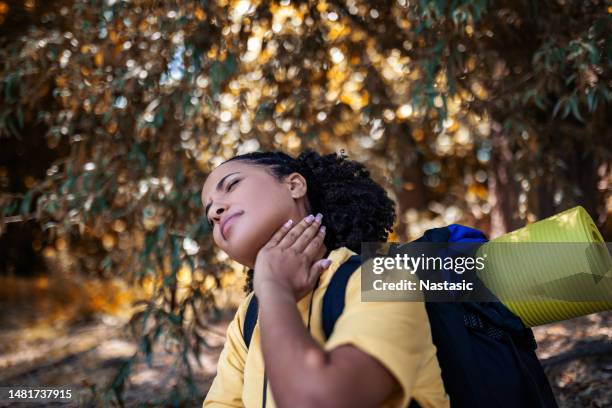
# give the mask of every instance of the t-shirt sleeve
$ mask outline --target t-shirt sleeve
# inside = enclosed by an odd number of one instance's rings
[[[242,397],[244,376],[244,370],[247,353],[248,351],[245,344],[242,331],[243,327],[243,317],[251,295],[242,302],[233,319],[228,326],[225,343],[220,356],[217,367],[217,373],[207,394],[203,403],[203,408],[230,407],[243,407]]]
[[[344,311],[337,321],[332,334],[324,346],[329,351],[343,344],[350,344],[365,352],[376,359],[395,377],[401,388],[401,396],[394,396],[393,401],[403,403],[393,406],[407,406],[412,396],[420,369],[433,354],[435,359],[435,348],[432,342],[430,328],[425,308],[423,303],[403,301],[393,302],[361,302],[361,267],[353,273],[347,285]]]

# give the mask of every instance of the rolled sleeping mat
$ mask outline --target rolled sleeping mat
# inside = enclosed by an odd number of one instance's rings
[[[536,326],[612,309],[612,260],[610,252],[592,219],[583,207],[578,206],[499,237],[488,242],[479,248],[476,256],[484,256],[485,268],[477,274],[487,288],[529,327]]]

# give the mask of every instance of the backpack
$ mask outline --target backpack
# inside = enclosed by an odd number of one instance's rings
[[[500,302],[426,302],[425,305],[430,324],[433,342],[437,349],[437,356],[441,369],[442,378],[452,408],[529,407],[557,407],[552,390],[535,352],[537,346],[531,330],[515,315]],[[345,261],[334,274],[324,295],[322,309],[322,325],[326,340],[330,337],[334,327],[344,308],[346,287],[352,274],[361,264],[361,257],[357,254]],[[424,235],[413,242],[487,242],[486,236],[478,230],[456,224],[427,230]],[[243,330],[244,339],[248,349],[257,319],[258,307],[257,298],[253,296],[247,308]],[[420,408],[419,402],[412,398],[408,408]],[[266,396],[266,376],[264,372],[264,407]]]

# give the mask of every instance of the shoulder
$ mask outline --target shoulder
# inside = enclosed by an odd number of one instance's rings
[[[390,343],[401,344],[411,343],[413,350],[426,349],[432,345],[428,315],[423,302],[417,301],[380,301],[364,301],[362,294],[362,274],[366,269],[363,263],[352,273],[346,285],[344,312],[340,316],[335,326],[332,335],[337,341],[341,338],[345,341],[350,338],[361,337],[379,345],[386,348]],[[415,337],[416,332],[422,336]]]
[[[351,276],[346,286],[345,307],[325,345],[325,349],[330,352],[342,345],[352,345],[375,359],[393,375],[402,388],[402,407],[407,405],[411,395],[418,392],[415,388],[417,377],[423,376],[434,379],[435,393],[443,402],[445,395],[436,358],[436,350],[432,340],[428,316],[423,302],[415,301],[362,301],[362,264]],[[432,360],[437,364],[429,364]]]

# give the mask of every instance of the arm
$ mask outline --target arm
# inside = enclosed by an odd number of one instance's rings
[[[373,357],[352,345],[344,344],[329,351],[323,350],[307,331],[296,308],[294,295],[286,291],[280,286],[271,284],[263,288],[260,298],[260,320],[262,349],[275,402],[281,407],[338,407],[379,406],[398,386],[398,382],[388,370]]]
[[[232,407],[243,407],[242,397],[244,370],[247,352],[242,336],[242,321],[241,316],[245,306],[251,298],[247,297],[238,310],[234,318],[228,327],[226,341],[222,350],[217,367],[217,373],[203,403],[203,408]]]
[[[324,260],[315,261],[325,252],[322,246],[324,229],[309,216],[293,227],[288,221],[258,253],[255,265],[254,288],[260,302],[259,311],[260,337],[271,388],[277,404],[283,407],[332,407],[375,406],[388,399],[398,405],[407,405],[413,394],[417,378],[429,378],[437,406],[448,406],[448,400],[444,391],[424,304],[420,302],[361,302],[361,267],[351,276],[347,288],[345,310],[336,323],[334,332],[322,349],[306,330],[296,307],[296,300],[301,299],[312,290],[321,271],[330,265]]]

